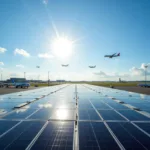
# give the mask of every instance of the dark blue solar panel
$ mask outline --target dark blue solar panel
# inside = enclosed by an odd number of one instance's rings
[[[14,107],[19,105],[20,104],[22,103],[18,102],[12,102],[8,103],[6,102],[2,102],[4,103],[0,103],[0,109],[10,109],[14,108]]]
[[[150,113],[150,110],[148,109],[144,110],[142,110],[147,112]]]
[[[33,150],[42,149],[40,150],[46,149],[53,148],[51,147],[58,149],[73,149],[73,136],[74,126],[74,122],[49,122],[45,129],[44,130],[35,143],[31,149]]]
[[[146,120],[150,120],[150,118],[147,117],[141,114],[140,114],[137,112],[133,110],[118,110],[121,114],[130,120],[135,121]]]
[[[142,129],[148,133],[150,134],[150,123],[147,123],[143,122],[145,123],[142,122],[140,123],[134,123],[137,125]]]
[[[150,103],[148,102],[145,102],[141,103],[134,103],[131,105],[139,108],[143,110],[148,109],[150,109]]]
[[[92,104],[96,107],[94,108],[101,109],[112,109],[110,107],[100,101],[92,101],[91,99]]]
[[[19,109],[14,112],[8,115],[7,115],[4,117],[2,118],[9,119],[24,119],[31,114],[37,110],[33,109],[27,109],[29,110],[23,109]]]
[[[113,150],[118,150],[120,149],[116,142],[115,142],[113,138],[105,126],[104,123],[98,122],[83,122],[79,122],[79,149],[82,150],[86,150],[86,149],[90,150],[101,149],[101,150],[106,149],[110,150],[115,149]]]
[[[45,119],[45,120],[49,119],[52,114],[52,109],[50,108],[43,108],[41,109],[31,116],[29,119]]]
[[[79,113],[79,119],[82,120],[102,120],[100,118],[94,109],[87,109],[81,110],[80,108]]]
[[[123,145],[125,148],[126,149],[136,149],[134,150],[138,149],[141,150],[150,149],[150,138],[138,129],[135,127],[130,123],[119,123],[109,122],[108,124],[114,133]]]
[[[93,108],[91,104],[90,103],[88,104],[84,103],[86,104],[79,104],[79,109],[92,109]]]
[[[90,102],[86,99],[87,100],[83,99],[84,100],[79,99],[78,104],[79,108],[82,109],[89,109],[93,108]]]
[[[123,105],[113,101],[114,100],[108,99],[103,101],[105,102],[111,106],[112,108],[117,109],[130,109],[127,107],[123,106]]]
[[[13,150],[17,148],[19,150],[24,150],[36,135],[42,127],[44,124],[44,122],[35,122],[25,121],[27,122],[22,122],[21,124],[17,126],[12,130],[5,135],[1,138],[0,139],[0,149],[6,149]]]
[[[98,110],[98,111],[104,120],[125,120],[125,119],[113,110]]]
[[[7,130],[11,128],[16,124],[19,122],[17,121],[6,121],[8,120],[4,121],[1,120],[0,123],[0,135],[7,131]]]

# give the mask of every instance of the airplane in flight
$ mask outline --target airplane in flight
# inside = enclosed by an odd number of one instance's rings
[[[62,66],[63,67],[68,67],[70,65],[68,64],[64,65],[63,63]]]
[[[36,68],[40,68],[40,66],[36,66]]]
[[[119,57],[120,55],[120,53],[117,54],[115,53],[111,55],[106,55],[103,57],[110,57],[108,58]]]
[[[95,68],[96,66],[97,65],[93,66],[89,66],[89,68]]]

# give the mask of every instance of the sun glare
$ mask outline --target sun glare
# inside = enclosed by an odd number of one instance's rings
[[[56,110],[58,111],[56,112],[57,118],[61,120],[62,119],[66,119],[68,115],[68,114],[67,110],[62,109],[58,109],[60,110]]]
[[[73,44],[72,46],[73,42],[68,39],[64,37],[60,37],[56,39],[55,39],[52,44],[52,51],[54,55],[60,58],[65,59],[69,58],[71,56],[73,49]]]

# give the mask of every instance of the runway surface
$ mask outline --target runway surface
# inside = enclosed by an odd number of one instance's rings
[[[42,88],[19,92],[0,96],[0,150],[43,150],[101,150],[105,149],[115,150],[119,149],[146,150],[150,149],[150,96],[136,93],[119,90],[84,84],[70,85],[64,85],[55,86]]]

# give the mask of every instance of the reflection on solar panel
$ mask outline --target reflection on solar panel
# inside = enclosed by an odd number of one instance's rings
[[[73,139],[74,123],[72,122],[49,122],[41,134],[38,138],[35,143],[31,149],[34,150],[41,149],[63,149],[72,150],[73,148]]]
[[[91,109],[85,110],[87,109],[83,110],[79,110],[79,119],[82,120],[101,120],[101,119],[98,115],[94,109],[93,110]]]
[[[97,122],[79,122],[79,149],[82,150],[88,149],[89,150],[93,150],[98,149],[96,150],[103,149],[112,149],[117,150],[121,149],[119,147],[109,132],[104,124],[105,123]]]
[[[111,122],[111,123],[109,122],[108,124],[114,133],[119,139],[121,143],[122,143],[126,150],[127,149],[139,149],[141,150],[150,149],[150,138],[145,134],[138,129],[130,123],[126,122],[128,123],[123,123],[119,122],[117,123]]]
[[[119,112],[127,118],[132,121],[137,121],[137,120],[141,121],[146,120],[144,121],[149,120],[150,120],[150,118],[144,116],[133,110],[118,110]]]
[[[150,133],[150,123],[138,122],[140,123],[134,123],[137,125],[142,129],[148,133],[149,135]]]
[[[44,122],[37,122],[28,121],[24,122],[20,122],[20,124],[11,130],[6,134],[0,138],[0,149],[12,149],[10,150],[19,149],[25,149],[31,141],[41,128],[43,126]],[[33,129],[34,127],[34,131]]]
[[[105,119],[103,120],[126,120],[118,114],[113,110],[98,110],[98,111],[102,117],[103,118]]]
[[[141,149],[147,150],[150,149],[150,101],[148,96],[142,95],[135,93],[129,93],[124,91],[89,85],[59,85],[57,86],[41,88],[34,90],[4,95],[0,96],[0,150],[50,150],[48,149],[55,150],[99,150],[108,149],[112,150],[123,149],[130,149],[134,150]]]

